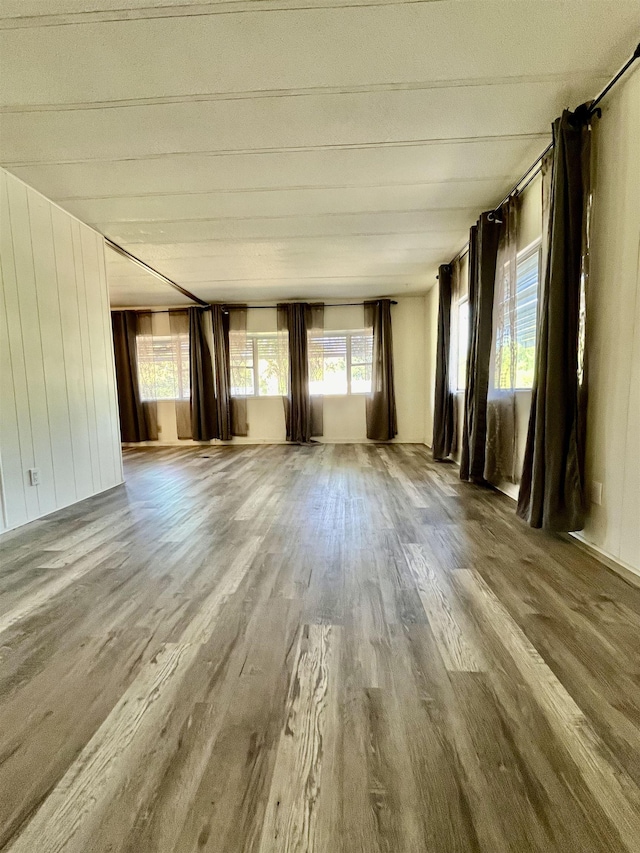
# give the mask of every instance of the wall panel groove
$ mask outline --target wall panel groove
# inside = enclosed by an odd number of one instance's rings
[[[117,407],[102,237],[0,168],[0,271],[2,316],[0,324],[0,385],[2,396],[0,419],[0,449],[3,507],[0,528],[12,528],[122,482],[121,456],[117,426]],[[40,484],[31,486],[28,471],[34,467],[40,470]]]

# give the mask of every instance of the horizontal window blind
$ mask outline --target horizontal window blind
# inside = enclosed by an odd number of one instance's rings
[[[373,349],[373,337],[371,332],[357,330],[344,332],[328,332],[310,335],[308,344],[309,360],[310,393],[321,395],[340,395],[364,393],[370,392]]]
[[[162,400],[188,400],[190,396],[189,335],[170,336],[138,335],[136,341],[137,346],[138,374],[141,398],[145,401]]]
[[[515,384],[517,388],[527,389],[532,388],[534,371],[537,327],[540,259],[540,249],[522,259],[517,265],[516,280],[515,332],[516,358]]]
[[[516,280],[516,338],[519,344],[526,347],[535,346],[536,336],[538,297],[539,273],[539,253],[536,252],[518,264]]]
[[[235,334],[231,332],[229,338],[230,352],[231,396],[281,396],[287,394],[288,382],[288,346],[284,336],[276,334]]]

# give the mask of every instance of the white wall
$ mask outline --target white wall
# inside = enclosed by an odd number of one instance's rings
[[[602,482],[602,505],[593,505],[582,538],[623,564],[640,572],[640,69],[636,69],[625,81],[617,86],[603,104],[603,118],[594,122],[593,215],[588,313],[589,403],[587,447],[587,483]]]
[[[13,528],[122,482],[122,472],[103,237],[0,168],[0,397],[0,481],[2,488],[1,529]],[[30,486],[28,471],[32,467],[40,470],[40,485]]]
[[[392,322],[398,431],[397,442],[423,443],[427,392],[427,380],[425,346],[425,312],[424,297],[398,297],[398,304],[392,307]],[[360,395],[346,396],[325,396],[324,401],[324,435],[318,440],[326,442],[366,442],[365,397]],[[232,439],[236,443],[284,442],[286,438],[283,403],[280,397],[248,398],[247,405],[248,437]],[[364,312],[362,306],[326,307],[324,314],[324,329],[337,331],[364,328]],[[159,444],[177,443],[174,404],[169,401],[158,403]],[[252,332],[275,332],[277,328],[276,307],[272,309],[249,310],[247,316],[247,331]],[[167,314],[154,314],[153,318],[155,334],[170,334]]]

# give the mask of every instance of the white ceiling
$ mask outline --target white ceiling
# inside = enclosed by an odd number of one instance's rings
[[[640,30],[639,1],[540,0],[225,0],[209,3],[163,0],[0,0],[1,163],[9,170],[201,298],[229,300],[379,296],[423,292],[433,286],[437,265],[448,260],[464,243],[469,226],[481,210],[496,204],[548,141],[550,124],[564,106],[572,107],[596,93],[634,49]],[[113,305],[179,304],[181,297],[112,252],[108,253]]]

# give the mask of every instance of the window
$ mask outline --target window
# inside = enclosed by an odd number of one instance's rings
[[[371,393],[373,350],[373,333],[361,332],[363,333],[351,333],[350,341],[351,368],[350,372],[351,380],[351,394]]]
[[[190,394],[189,335],[182,334],[173,336],[138,335],[136,339],[140,393],[142,401],[167,400],[189,400]]]
[[[521,253],[516,262],[515,277],[515,287],[511,284],[507,264],[500,294],[496,306],[496,322],[494,386],[497,390],[532,389],[535,357],[540,261],[541,253],[539,243]]]
[[[327,333],[309,336],[309,386],[311,395],[340,395],[369,393],[371,389],[373,346],[373,334],[366,330]]]
[[[288,356],[286,343],[282,337],[275,333],[238,335],[230,332],[230,352],[231,396],[281,396],[287,394],[288,382]]]
[[[540,246],[536,246],[533,250],[529,251],[518,260],[516,270],[516,315],[515,319],[516,357],[515,386],[519,389],[530,389],[533,385],[537,328],[538,298],[540,271],[541,253]]]
[[[465,390],[466,384],[467,361],[469,330],[469,305],[468,298],[466,297],[458,302],[457,331],[457,391]]]

